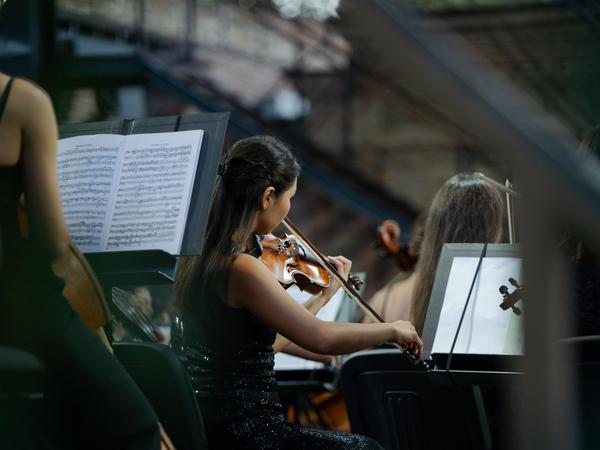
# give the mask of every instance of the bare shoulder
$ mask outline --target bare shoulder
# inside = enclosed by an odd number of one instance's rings
[[[34,104],[51,104],[51,99],[47,92],[40,86],[34,82],[26,79],[16,78],[13,84],[14,93],[20,97],[24,100],[28,100]]]
[[[48,115],[54,117],[52,102],[49,95],[42,87],[31,81],[19,78],[14,80],[11,96],[15,96],[13,104],[17,106],[16,110],[22,119],[24,124],[29,123],[38,118],[48,121]]]
[[[271,297],[267,293],[279,292],[281,288],[279,284],[275,278],[262,262],[252,256],[245,254],[241,254],[235,258],[230,269],[228,286],[229,298],[228,302],[233,307],[246,306],[249,299],[267,299]]]
[[[233,260],[231,268],[231,277],[240,280],[254,280],[258,278],[262,278],[270,274],[264,265],[256,258],[250,255],[244,253],[239,255]]]

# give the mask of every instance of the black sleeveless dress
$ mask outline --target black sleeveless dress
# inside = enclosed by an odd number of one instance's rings
[[[45,364],[49,387],[45,393],[44,410],[34,417],[28,412],[7,409],[0,398],[0,434],[2,438],[2,448],[21,449],[103,449],[110,448],[146,450],[161,448],[157,417],[142,393],[118,362],[85,326],[62,295],[64,282],[52,272],[50,262],[38,253],[30,242],[21,238],[17,218],[17,204],[23,190],[22,167],[20,162],[13,167],[0,167],[0,240],[1,244],[0,287],[0,344],[20,348],[36,355]],[[12,78],[0,99],[0,125],[12,83]]]
[[[182,318],[183,338],[179,350],[183,355],[201,411],[211,450],[220,449],[377,449],[381,448],[376,442],[366,437],[345,433],[310,429],[296,426],[286,423],[277,391],[277,383],[273,367],[274,361],[273,344],[277,334],[245,309],[229,307],[215,295],[198,300],[192,309],[184,310]]]

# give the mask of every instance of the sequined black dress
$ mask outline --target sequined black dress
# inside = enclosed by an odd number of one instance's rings
[[[274,361],[273,344],[277,335],[246,310],[229,307],[216,296],[199,299],[193,310],[184,311],[182,319],[183,327],[183,339],[181,348],[201,410],[210,448],[215,449],[375,449],[381,448],[376,442],[366,437],[344,433],[307,429],[286,423],[277,391],[277,384],[273,367]]]

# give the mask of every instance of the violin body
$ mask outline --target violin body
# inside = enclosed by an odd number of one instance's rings
[[[103,326],[109,321],[110,315],[106,302],[102,288],[91,267],[85,258],[80,252],[73,242],[70,242],[68,251],[60,258],[52,263],[52,268],[55,274],[60,277],[65,281],[65,287],[63,290],[63,294],[88,328],[94,332]]]
[[[88,328],[95,332],[104,326],[110,319],[110,313],[105,298],[103,290],[91,267],[74,243],[70,240],[68,249],[61,257],[52,262],[52,268],[55,274],[64,280],[65,284],[63,294]],[[21,235],[25,240],[28,236],[29,224],[22,200],[18,209],[19,226]]]
[[[293,235],[284,235],[281,239],[271,234],[263,237],[262,242],[263,250],[262,254],[259,258],[276,277],[285,290],[293,284],[297,284],[299,288],[312,294],[317,294],[330,285],[331,281],[330,275],[325,268],[309,256],[303,246],[301,246]]]

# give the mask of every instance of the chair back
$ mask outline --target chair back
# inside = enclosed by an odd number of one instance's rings
[[[165,345],[156,343],[139,343],[119,342],[114,344],[114,353],[144,393],[156,411],[162,424],[177,450],[201,450],[208,449],[205,432],[199,407],[196,401],[192,387],[184,366],[172,349]]]
[[[598,425],[598,405],[600,405],[600,336],[594,335],[570,338],[560,341],[558,355],[567,355],[572,358],[575,364],[574,375],[576,380],[579,418],[578,423],[581,448],[600,448],[600,429]]]
[[[471,388],[436,386],[431,383],[427,372],[414,366],[395,349],[366,351],[352,356],[344,363],[341,373],[341,384],[346,400],[352,431],[375,439],[389,450],[426,450],[436,448],[468,450],[473,449],[481,450],[490,446],[485,433],[488,424],[481,416]]]

